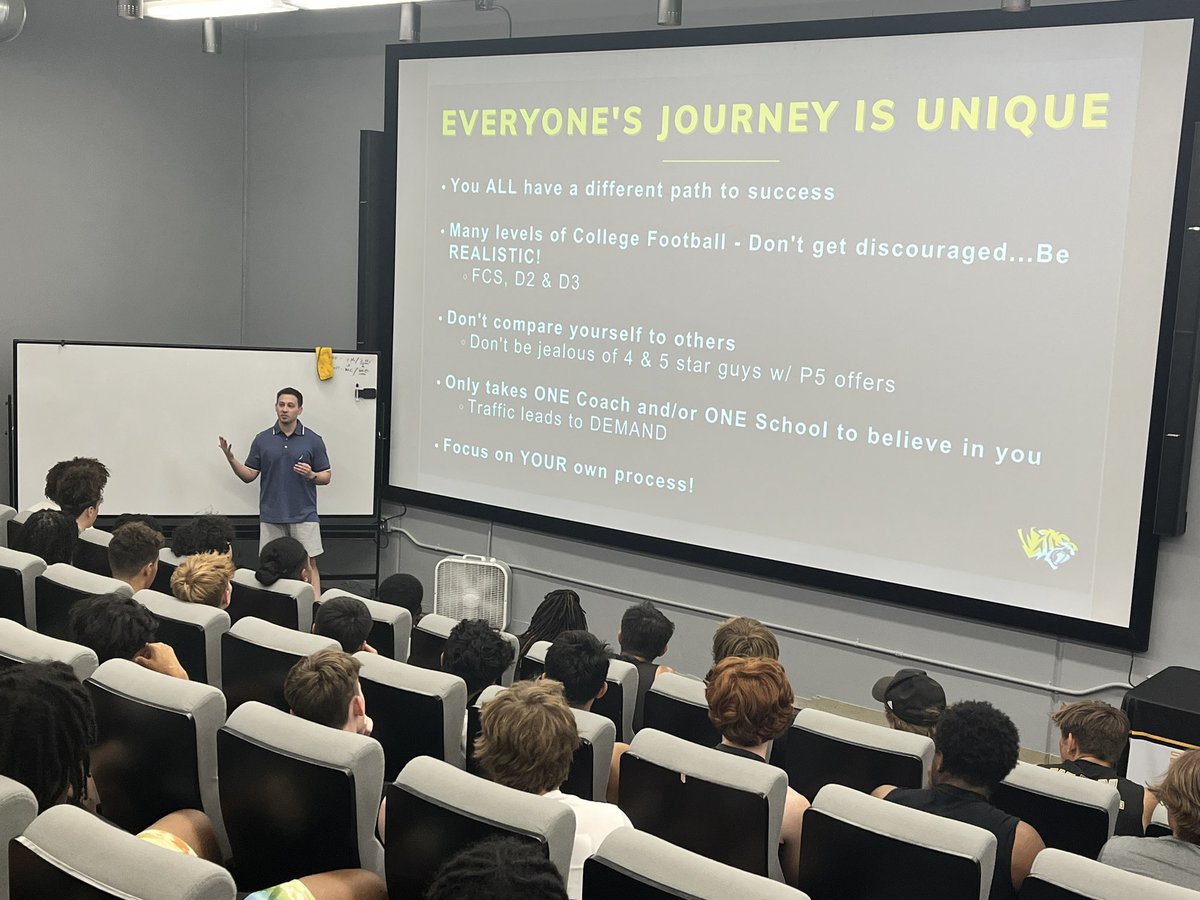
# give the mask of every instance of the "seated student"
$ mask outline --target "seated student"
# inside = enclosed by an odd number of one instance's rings
[[[568,900],[561,875],[536,842],[511,836],[494,836],[468,846],[447,860],[439,869],[425,894],[425,900]]]
[[[137,522],[146,525],[153,531],[159,534],[161,539],[164,535],[164,530],[161,524],[157,518],[148,514],[136,513],[123,513],[115,519],[112,527],[114,532],[123,525],[133,522]]]
[[[609,645],[585,630],[565,631],[557,637],[546,653],[544,672],[546,678],[559,682],[563,685],[564,696],[571,707],[589,712],[594,702],[606,694],[608,666],[611,655]]]
[[[442,655],[442,671],[463,678],[467,689],[467,706],[471,706],[485,688],[497,682],[513,660],[513,649],[484,619],[470,620],[463,619],[452,629],[445,642]]]
[[[338,596],[320,603],[311,631],[316,634],[337,640],[345,652],[350,654],[360,651],[375,653],[379,652],[366,642],[374,622],[365,603],[356,597]]]
[[[379,584],[376,599],[380,601],[408,609],[412,617],[412,625],[417,625],[424,614],[422,610],[423,592],[423,585],[413,574],[399,573],[387,577]]]
[[[594,854],[605,837],[619,827],[632,827],[628,817],[615,805],[583,799],[562,793],[559,789],[568,776],[573,755],[579,743],[577,728],[559,683],[545,679],[518,682],[486,703],[481,710],[479,735],[475,743],[475,757],[483,771],[495,782],[516,789],[553,798],[574,810],[576,828],[566,895],[574,900],[582,897],[582,877],[584,861]]]
[[[544,640],[554,642],[563,631],[588,630],[587,619],[578,594],[571,589],[557,589],[547,593],[531,617],[529,626],[519,638],[518,659],[522,659],[534,643]]]
[[[235,567],[230,557],[223,553],[205,552],[187,556],[171,575],[170,586],[175,597],[184,602],[201,604],[223,609],[230,605],[232,590],[232,580],[235,573]]]
[[[93,467],[85,465],[75,465],[67,469],[58,480],[57,489],[57,499],[63,512],[76,521],[77,529],[81,532],[94,525],[102,502],[106,479]]]
[[[79,535],[79,531],[75,521],[68,515],[59,511],[46,509],[32,513],[21,528],[11,549],[32,554],[39,557],[49,565],[57,563],[71,564]]]
[[[1093,701],[1082,701],[1065,705],[1050,716],[1060,730],[1059,753],[1063,760],[1061,764],[1047,764],[1042,767],[1112,785],[1117,788],[1120,796],[1120,808],[1116,823],[1115,835],[1142,837],[1158,800],[1142,786],[1118,774],[1115,768],[1128,743],[1131,726],[1126,713],[1106,703]]]
[[[1140,838],[1129,836],[1115,836],[1106,843],[1099,856],[1099,862],[1193,890],[1200,890],[1200,750],[1189,750],[1172,761],[1161,783],[1154,789],[1158,799],[1167,809],[1171,835],[1157,838]]]
[[[174,529],[169,545],[172,553],[179,557],[186,557],[197,553],[216,552],[232,556],[232,542],[235,536],[235,531],[230,521],[224,516],[208,514],[197,516]]]
[[[370,736],[374,721],[365,713],[365,701],[358,674],[363,664],[345,652],[326,648],[296,662],[290,670],[284,684],[284,696],[293,715],[335,729]]]
[[[93,650],[101,663],[114,658],[131,660],[153,671],[186,680],[188,675],[179,662],[173,649],[168,644],[155,642],[158,622],[148,610],[134,599],[116,594],[103,594],[85,598],[72,606],[68,624],[69,639]]]
[[[62,506],[59,497],[59,481],[64,473],[74,467],[81,466],[89,469],[98,475],[102,483],[102,489],[107,484],[110,474],[106,466],[97,459],[85,457],[76,457],[72,459],[57,462],[47,472],[44,491],[46,499],[35,504],[28,509],[32,512],[46,509],[55,510],[61,510]]]
[[[136,592],[151,587],[157,574],[159,559],[158,553],[163,545],[162,535],[141,522],[129,522],[115,529],[108,547],[108,559],[112,577],[125,582]]]
[[[941,714],[946,709],[946,697],[942,686],[922,670],[911,668],[902,668],[893,676],[886,676],[878,680],[872,688],[872,695],[875,700],[883,704],[888,726],[896,730],[932,737],[934,728]]]
[[[940,717],[933,735],[936,750],[930,774],[932,786],[926,789],[901,789],[891,785],[881,786],[871,793],[892,802],[984,828],[997,836],[997,846],[990,900],[1010,900],[1015,897],[1031,868],[1035,857],[1045,847],[1041,837],[1032,826],[994,807],[989,801],[992,792],[1017,764],[1019,741],[1017,729],[1008,716],[985,701],[963,701],[947,707]]]
[[[786,732],[795,717],[794,692],[781,665],[775,659],[728,657],[714,665],[704,692],[709,705],[708,718],[723,738],[716,749],[732,755],[766,763],[770,742]],[[798,876],[802,817],[810,804],[808,800],[788,786],[784,807],[780,836],[780,862],[787,882],[794,885]]]
[[[666,653],[669,641],[674,631],[675,625],[647,600],[628,608],[623,614],[618,639],[621,651],[618,658],[633,663],[638,671],[638,688],[633,725],[634,731],[641,729],[643,722],[645,697],[658,674],[674,671],[670,667],[655,664],[654,660]]]
[[[761,658],[779,660],[780,650],[777,638],[765,625],[753,618],[738,616],[723,621],[714,632],[712,647],[712,656],[714,665],[727,657]]]
[[[0,670],[0,773],[29,787],[37,799],[39,811],[64,802],[95,812],[99,799],[89,777],[90,751],[98,736],[91,696],[67,664],[56,663],[28,663]],[[351,897],[367,900],[385,900],[386,890],[380,877],[362,870],[344,870],[307,877],[250,894],[245,900],[342,900]],[[137,836],[162,848],[221,863],[220,851],[210,819],[198,810],[181,810],[164,816]]]
[[[308,552],[298,540],[289,536],[273,539],[265,545],[260,553],[259,566],[255,573],[256,580],[268,587],[283,579],[299,580],[308,583],[311,579]]]

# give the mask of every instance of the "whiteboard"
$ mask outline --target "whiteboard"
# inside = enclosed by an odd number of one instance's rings
[[[233,474],[218,445],[218,435],[228,438],[238,459],[245,460],[255,434],[273,425],[276,391],[288,385],[304,393],[303,423],[324,438],[331,462],[332,482],[317,489],[319,515],[371,516],[375,513],[377,401],[356,396],[359,388],[377,388],[378,355],[374,353],[334,353],[334,377],[324,383],[317,378],[315,351],[248,348],[30,342],[16,341],[15,346],[15,428],[16,506],[24,509],[43,499],[45,473],[57,461],[77,456],[98,457],[111,472],[101,515],[138,512],[164,516],[188,516],[209,512],[233,516],[258,516],[259,481],[246,485]]]

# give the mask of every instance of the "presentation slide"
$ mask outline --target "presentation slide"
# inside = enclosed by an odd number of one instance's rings
[[[1186,20],[672,48],[401,59],[398,72],[394,369],[390,483],[394,486],[1118,627],[1128,627],[1192,25]]]

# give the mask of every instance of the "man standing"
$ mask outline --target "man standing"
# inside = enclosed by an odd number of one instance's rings
[[[286,387],[278,391],[275,409],[277,420],[276,424],[256,435],[245,463],[239,462],[233,454],[231,446],[224,437],[219,437],[219,445],[233,471],[243,482],[250,483],[263,474],[260,486],[260,549],[272,540],[285,536],[292,536],[304,546],[308,554],[313,590],[320,597],[320,581],[315,558],[323,552],[316,503],[316,485],[327,485],[331,479],[330,461],[322,438],[302,423],[299,418],[303,410],[303,396],[296,388]]]

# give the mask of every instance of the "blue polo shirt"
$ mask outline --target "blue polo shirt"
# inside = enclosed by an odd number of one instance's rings
[[[244,465],[260,472],[260,521],[275,524],[286,524],[318,521],[316,498],[316,484],[293,471],[293,466],[298,462],[308,463],[316,474],[331,468],[323,438],[297,420],[296,428],[290,438],[280,430],[277,422],[273,427],[256,434]]]

